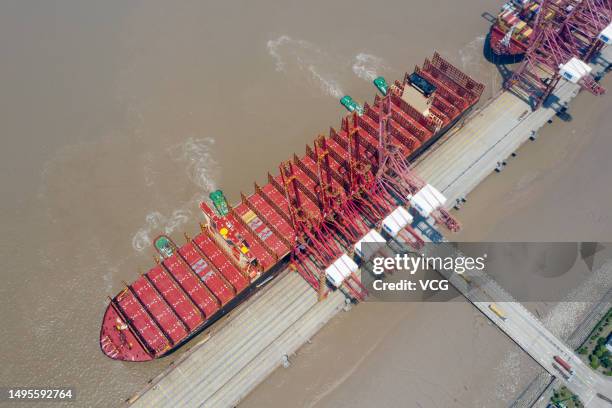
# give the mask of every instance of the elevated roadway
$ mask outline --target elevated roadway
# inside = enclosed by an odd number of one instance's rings
[[[512,296],[487,275],[481,271],[476,270],[458,274],[451,270],[440,270],[439,272],[476,307],[548,372],[563,383],[583,401],[586,407],[611,407],[610,403],[600,398],[597,394],[612,399],[612,378],[607,378],[587,366],[574,351],[561,340],[554,335],[530,312],[520,303],[514,300]],[[462,257],[449,245],[445,245],[438,248],[433,248],[427,255]],[[554,356],[559,356],[571,366],[574,374],[570,375],[559,364],[554,362]],[[491,305],[498,310],[499,314],[494,311]]]

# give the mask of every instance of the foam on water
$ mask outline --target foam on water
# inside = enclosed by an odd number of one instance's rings
[[[327,78],[319,73],[313,65],[310,65],[308,68],[314,80],[320,87],[325,93],[336,98],[341,98],[344,94],[337,81],[331,78]]]
[[[214,156],[213,148],[215,140],[208,138],[189,138],[183,143],[170,147],[167,151],[172,159],[185,165],[187,176],[200,190],[189,200],[167,215],[156,210],[149,213],[145,218],[145,225],[136,232],[132,239],[132,245],[135,250],[140,252],[149,247],[157,234],[163,233],[168,235],[173,233],[188,222],[192,215],[191,208],[196,207],[209,193],[217,188],[216,180],[219,172],[219,166]]]
[[[275,61],[276,71],[281,72],[285,70],[285,63],[282,58],[280,54],[279,48],[285,44],[295,41],[290,37],[286,35],[282,35],[276,39],[267,41],[267,47],[269,54],[273,57]]]
[[[160,233],[170,234],[186,223],[189,219],[191,215],[191,211],[186,208],[181,208],[174,210],[168,217],[157,211],[150,212],[145,218],[145,225],[139,229],[132,239],[132,245],[135,250],[141,251],[150,246],[153,238]]]
[[[371,82],[377,77],[381,74],[381,71],[388,69],[383,59],[374,55],[365,53],[360,53],[355,56],[354,61],[352,68],[353,72],[360,78],[365,80]]]
[[[214,139],[209,137],[203,138],[196,138],[190,137],[185,142],[168,149],[168,152],[175,161],[187,163],[186,169],[188,177],[199,187],[206,192],[214,191],[217,188],[215,180],[218,176],[219,166],[214,156],[213,148],[215,143]]]
[[[287,35],[282,35],[277,38],[267,42],[268,53],[275,60],[275,67],[278,72],[284,72],[289,73],[300,72],[307,75],[307,79],[322,90],[325,94],[337,98],[343,97],[344,93],[337,79],[339,75],[339,69],[346,65],[346,61],[343,61],[336,56],[329,53],[312,43],[301,39],[295,39]]]

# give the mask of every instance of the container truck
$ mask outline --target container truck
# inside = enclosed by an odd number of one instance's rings
[[[492,303],[489,305],[489,309],[495,313],[498,317],[505,321],[507,318],[505,314],[496,304]]]
[[[557,355],[556,354],[553,358],[555,362],[556,362],[562,367],[569,373],[573,375],[574,374],[574,370],[571,367],[568,362],[567,362],[559,356]]]

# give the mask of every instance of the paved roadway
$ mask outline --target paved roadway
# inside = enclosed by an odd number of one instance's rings
[[[504,322],[496,316],[487,315],[524,350],[552,375],[558,378],[584,402],[586,407],[610,407],[610,405],[596,396],[597,392],[612,398],[612,380],[604,377],[590,368],[568,347],[551,333],[524,308],[519,302],[504,302],[497,305],[507,314],[507,318]],[[561,367],[556,363],[553,367],[553,358],[556,354],[569,363],[575,373],[568,381],[558,372],[556,367]],[[480,302],[477,306],[480,310],[487,309],[490,302]]]
[[[530,312],[520,303],[513,300],[510,294],[482,272],[473,271],[465,275],[467,280],[451,270],[439,271],[473,304],[548,372],[560,380],[583,401],[586,407],[604,408],[612,406],[611,404],[599,398],[596,394],[601,393],[612,400],[612,378],[607,378],[593,370],[587,365],[562,341],[554,335]],[[566,379],[553,364],[555,355],[559,356],[568,362],[574,371],[574,375]],[[505,320],[492,311],[489,306],[494,302],[505,316]],[[557,367],[562,368],[556,363]]]

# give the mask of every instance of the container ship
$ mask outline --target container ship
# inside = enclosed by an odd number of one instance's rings
[[[538,42],[538,33],[542,32],[543,27],[552,28],[559,40],[567,45],[566,49],[555,50],[556,55],[561,55],[571,49],[587,61],[606,44],[610,44],[611,40],[610,14],[612,11],[609,0],[586,0],[582,1],[552,0],[512,0],[505,3],[491,27],[489,35],[489,42],[491,51],[498,56],[505,57],[512,56],[522,58],[532,44],[539,50],[547,54],[546,46]]]
[[[315,225],[315,220],[329,220],[342,211],[335,206],[342,202],[344,214],[351,208],[370,209],[369,228],[380,225],[384,216],[392,220],[390,231],[402,223],[393,217],[406,213],[402,206],[393,211],[378,202],[371,186],[380,178],[383,163],[398,162],[381,158],[381,151],[393,151],[394,157],[407,164],[435,142],[478,102],[484,87],[436,54],[399,81],[389,85],[381,76],[373,82],[382,95],[376,95],[373,103],[361,106],[348,96],[339,101],[351,112],[342,119],[339,130],[331,128],[328,136],[319,136],[312,147],[306,145],[306,153],[281,164],[279,176],[268,173],[268,182],[261,186],[255,183],[252,195],[241,194],[241,203],[230,206],[220,190],[210,194],[210,202],[200,203],[203,216],[199,232],[194,238],[185,234],[185,243],[177,246],[169,236],[161,235],[152,243],[157,252],[155,265],[110,299],[102,320],[100,347],[104,354],[115,360],[143,362],[168,355],[224,316],[288,266],[298,271],[314,288],[335,290],[347,274],[343,267],[312,278],[312,268],[325,269],[334,259],[315,254],[310,259],[304,255],[308,245],[316,245],[323,254],[332,245],[318,242],[317,234],[304,225]],[[332,230],[323,231],[326,239],[338,234],[351,244],[377,233],[358,234],[357,217],[346,217]],[[336,260],[346,262],[348,257],[341,255]],[[389,174],[398,175],[397,169]]]
[[[513,56],[520,57],[526,52],[533,37],[535,20],[540,10],[540,2],[533,0],[512,0],[504,4],[494,23],[492,24],[489,35],[490,48],[497,56]],[[546,18],[552,18],[553,16],[549,14]]]

